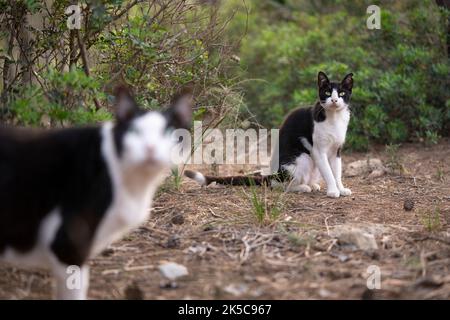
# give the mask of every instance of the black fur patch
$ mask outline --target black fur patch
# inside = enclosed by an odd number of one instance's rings
[[[113,193],[109,174],[101,153],[101,137],[100,128],[67,129],[33,134],[23,130],[1,127],[0,133],[0,254],[7,246],[24,253],[34,248],[41,222],[48,213],[56,209],[60,211],[62,223],[51,246],[58,259],[63,263],[81,265],[87,258],[95,231],[105,212],[112,200]]]
[[[280,166],[289,164],[295,161],[297,157],[304,153],[310,154],[309,150],[305,148],[300,138],[306,138],[309,143],[313,146],[312,136],[314,128],[314,121],[313,119],[316,115],[316,107],[312,108],[302,108],[296,109],[289,114],[282,125],[279,132],[279,172],[284,178],[285,174],[283,174]]]
[[[337,150],[337,154],[336,155],[337,157],[341,157],[341,148],[340,146]]]
[[[318,122],[322,122],[326,120],[326,114],[325,110],[319,102],[318,101],[312,109],[313,117],[314,121]]]
[[[116,124],[113,130],[113,135],[114,139],[115,147],[118,157],[121,157],[123,149],[123,137],[130,127],[131,123],[131,121],[128,121],[124,122],[120,122]]]

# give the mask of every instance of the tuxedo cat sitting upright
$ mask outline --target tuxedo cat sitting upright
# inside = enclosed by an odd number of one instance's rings
[[[63,129],[37,132],[24,129],[0,127],[0,259],[23,266],[50,268],[57,283],[57,299],[86,299],[89,282],[88,260],[96,255],[110,243],[121,238],[124,234],[145,221],[148,217],[153,196],[164,175],[164,169],[170,166],[171,147],[175,144],[171,136],[171,130],[178,128],[187,128],[191,121],[191,96],[187,94],[178,96],[167,110],[162,112],[140,110],[126,87],[117,87],[116,92],[116,123],[108,122],[98,127]],[[81,273],[81,288],[67,287],[68,266],[78,266]]]
[[[279,160],[278,173],[283,177],[286,173],[293,179],[288,186],[288,191],[310,192],[314,190],[320,190],[319,181],[321,176],[325,180],[327,188],[327,196],[332,197],[347,196],[351,194],[351,190],[343,186],[342,179],[342,169],[341,150],[344,143],[350,116],[349,103],[353,86],[353,73],[347,74],[341,82],[331,82],[324,72],[318,72],[318,92],[319,100],[314,107],[296,109],[289,114],[281,127],[279,135]]]
[[[280,181],[289,181],[286,187],[286,191],[297,192],[308,192],[320,190],[319,180],[323,177],[327,186],[327,196],[335,198],[341,196],[347,196],[351,194],[350,189],[344,187],[342,180],[342,170],[341,149],[344,143],[350,116],[349,103],[353,86],[353,73],[347,74],[341,82],[331,82],[324,72],[318,72],[318,94],[319,100],[313,107],[295,109],[287,116],[279,131],[278,154],[273,154],[271,161],[274,174],[267,176],[236,176],[224,177],[206,176],[198,172],[186,170],[185,175],[203,185],[207,185],[213,182],[221,184],[234,185],[267,184],[272,185]]]

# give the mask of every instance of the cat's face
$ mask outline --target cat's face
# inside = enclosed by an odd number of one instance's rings
[[[326,109],[331,110],[341,110],[347,107],[352,93],[353,81],[353,74],[351,73],[346,75],[340,83],[336,82],[330,82],[326,74],[320,71],[318,74],[318,81],[319,97],[321,105]]]
[[[171,159],[172,149],[176,143],[172,136],[173,129],[186,128],[190,126],[192,113],[191,108],[191,98],[190,94],[181,95],[174,100],[168,109],[162,112],[152,111],[144,111],[138,108],[134,100],[130,94],[126,89],[121,87],[116,92],[116,113],[115,142],[120,160],[125,167],[133,167],[159,168],[171,165]]]

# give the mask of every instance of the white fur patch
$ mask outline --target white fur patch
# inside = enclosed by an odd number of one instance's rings
[[[133,167],[143,163],[160,164],[167,165],[170,161],[171,151],[174,144],[172,136],[167,130],[167,122],[164,116],[157,112],[149,112],[144,115],[133,120],[123,138],[123,147],[122,160],[125,166],[129,166]]]
[[[195,172],[195,174],[193,178],[197,183],[203,186],[206,185],[206,180],[205,176],[201,173],[199,172]]]
[[[332,97],[336,98],[338,108],[325,108],[326,118],[323,122],[314,122],[313,143],[313,147],[311,153],[315,163],[327,185],[327,195],[330,197],[338,197],[341,195],[348,195],[352,192],[344,187],[341,180],[342,173],[341,158],[337,156],[338,149],[341,148],[345,141],[347,129],[350,117],[350,113],[346,104],[342,105],[337,98],[337,92],[333,91]]]
[[[288,165],[284,165],[283,167],[293,178],[286,187],[286,191],[291,192],[308,192],[320,190],[319,181],[320,183],[320,175],[311,157],[307,154],[303,153],[296,159],[295,163]]]

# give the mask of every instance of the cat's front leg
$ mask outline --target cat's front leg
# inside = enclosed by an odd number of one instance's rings
[[[321,176],[318,168],[316,167],[318,166],[313,165],[312,174],[311,172],[310,180],[308,184],[314,192],[315,191],[320,191],[321,189],[320,184]]]
[[[86,300],[89,286],[89,267],[86,265],[80,266],[72,265],[58,264],[53,267],[53,274],[56,280],[56,300]]]
[[[335,156],[330,159],[330,162],[331,166],[336,182],[336,184],[342,196],[348,196],[352,194],[351,190],[347,188],[345,188],[342,182],[342,161],[340,156]]]
[[[331,168],[328,159],[327,154],[317,149],[313,149],[312,155],[314,161],[327,185],[327,196],[330,197],[336,198],[340,196],[340,192],[338,188]]]

